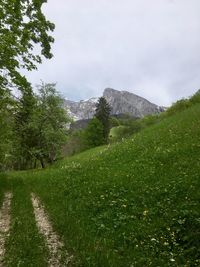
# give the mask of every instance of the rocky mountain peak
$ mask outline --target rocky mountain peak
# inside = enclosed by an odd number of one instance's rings
[[[164,110],[163,108],[158,106],[139,96],[127,91],[120,91],[110,88],[106,88],[103,93],[103,97],[105,97],[112,109],[111,113],[114,115],[125,114],[129,114],[132,116],[140,118],[146,115],[158,113]],[[93,97],[87,100],[82,100],[78,102],[71,101],[69,100],[65,100],[65,106],[68,111],[69,115],[75,120],[82,120],[89,119],[93,117],[95,113],[96,103],[98,100],[98,98]]]

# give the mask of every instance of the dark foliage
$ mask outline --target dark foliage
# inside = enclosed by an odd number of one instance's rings
[[[110,119],[109,121],[110,116],[111,108],[110,106],[104,97],[100,97],[97,104],[96,105],[96,110],[95,117],[102,123],[103,127],[103,136],[106,144],[107,142],[108,144],[108,139],[110,128]]]

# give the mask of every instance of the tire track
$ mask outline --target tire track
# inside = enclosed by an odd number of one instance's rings
[[[2,207],[0,211],[0,267],[4,266],[3,265],[4,256],[5,252],[5,244],[6,240],[9,235],[10,224],[11,218],[10,212],[11,208],[11,205],[12,193],[8,192],[4,194],[5,195]]]
[[[52,226],[46,213],[44,208],[41,203],[39,199],[36,195],[32,193],[31,196],[37,226],[40,232],[45,238],[46,243],[49,250],[49,258],[48,262],[50,267],[69,266],[72,260],[73,256],[69,256],[69,254],[65,252],[65,263],[63,264],[64,263],[61,264],[62,253],[64,245],[60,240],[59,236],[54,231]]]

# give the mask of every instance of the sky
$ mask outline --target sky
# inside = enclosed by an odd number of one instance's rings
[[[200,0],[194,0],[78,0],[48,0],[43,9],[45,16],[51,21],[55,23],[56,28],[53,34],[56,42],[52,45],[53,59],[49,60],[44,60],[42,64],[38,66],[38,70],[27,73],[28,78],[34,86],[42,81],[47,82],[57,82],[57,90],[66,98],[76,101],[101,96],[104,89],[108,87],[120,90],[126,90],[141,96],[158,105],[168,106],[180,98],[187,97],[195,93],[200,87]]]

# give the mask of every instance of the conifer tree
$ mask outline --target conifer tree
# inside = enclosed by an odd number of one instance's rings
[[[34,129],[32,126],[33,115],[36,107],[36,98],[31,88],[30,87],[23,90],[22,88],[22,94],[18,101],[14,117],[15,119],[14,130],[15,138],[14,147],[15,165],[14,167],[18,169],[23,169],[31,167],[32,163],[31,149],[34,147],[34,142],[35,136]]]
[[[96,105],[96,110],[95,117],[102,123],[103,127],[103,132],[104,142],[107,143],[108,143],[108,139],[110,128],[110,116],[111,108],[110,106],[104,97],[100,97]]]

